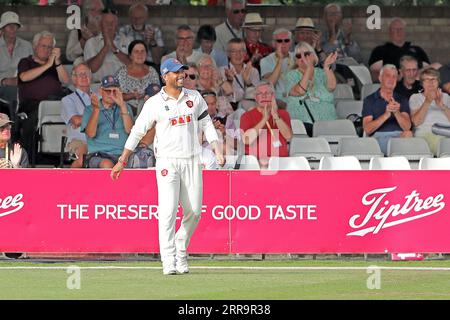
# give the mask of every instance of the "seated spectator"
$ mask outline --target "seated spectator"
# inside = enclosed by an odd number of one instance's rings
[[[263,23],[263,21],[259,13],[248,13],[245,17],[244,24],[241,26],[244,30],[244,38],[246,46],[247,54],[245,58],[244,57],[244,62],[252,61],[253,66],[260,72],[260,60],[264,57],[268,55],[273,52],[273,48],[269,45],[262,42],[261,39],[263,28],[267,27],[267,25]]]
[[[83,159],[87,151],[86,135],[80,132],[80,128],[82,121],[84,110],[91,104],[91,100],[90,96],[91,92],[90,86],[92,76],[89,67],[84,63],[80,63],[72,68],[72,82],[76,90],[71,94],[64,97],[62,101],[61,117],[67,125],[68,149],[71,154],[75,155],[75,159],[70,166],[73,168],[83,168]]]
[[[161,30],[157,27],[146,23],[148,19],[148,6],[141,2],[138,2],[131,5],[128,12],[130,21],[131,23],[121,27],[118,33],[126,38],[130,38],[133,40],[143,40],[145,43],[148,49],[146,60],[156,66],[160,64],[162,55],[163,55],[165,48]]]
[[[91,105],[87,106],[84,112],[81,127],[81,132],[85,132],[87,140],[88,150],[88,154],[86,158],[87,164],[89,168],[111,168],[116,164],[124,146],[133,125],[132,110],[124,101],[119,82],[111,75],[103,77],[99,91],[101,96],[100,98],[95,94],[91,94]]]
[[[131,63],[120,68],[115,75],[119,82],[121,90],[123,94],[123,98],[131,107],[133,111],[133,115],[137,117],[137,112],[142,106],[144,104],[145,90],[150,84],[160,84],[159,75],[157,71],[152,67],[145,64],[145,60],[147,56],[147,47],[144,41],[140,40],[133,40],[128,47],[128,53]]]
[[[388,142],[391,137],[412,137],[409,102],[402,96],[394,91],[397,82],[398,76],[397,68],[393,65],[389,64],[382,67],[379,78],[380,84],[380,88],[375,92],[364,99],[362,112],[364,132],[369,136],[375,137],[378,141],[382,152],[386,155]]]
[[[0,112],[0,169],[5,168],[24,168],[29,166],[28,158],[27,153],[18,143],[12,144],[11,139],[12,122],[6,114]]]
[[[333,52],[337,52],[338,54],[337,61],[350,60],[357,62],[361,62],[361,54],[359,46],[356,41],[352,37],[352,24],[350,20],[345,23],[343,21],[343,17],[342,10],[339,4],[331,3],[324,7],[324,13],[323,17],[325,25],[322,31],[321,46],[325,53],[327,55]]]
[[[113,74],[119,70],[124,65],[126,65],[130,62],[127,53],[129,44],[131,40],[125,37],[121,37],[118,33],[118,21],[117,12],[109,10],[105,10],[102,16],[101,25],[101,34],[91,38],[87,41],[84,50],[84,58],[93,73],[93,82],[99,82],[107,75]]]
[[[223,80],[222,82],[222,77],[219,70],[216,65],[214,59],[210,56],[204,54],[197,64],[198,68],[198,75],[199,73],[198,81],[198,89],[206,91],[213,91],[221,95],[221,85],[227,85]],[[232,86],[228,84],[228,90],[232,90]]]
[[[443,66],[439,69],[441,82],[441,86],[444,92],[445,92],[448,94],[450,94],[450,64],[448,64]]]
[[[19,113],[25,113],[27,117],[21,124],[21,134],[23,145],[29,155],[34,156],[32,152],[36,151],[35,146],[35,141],[33,141],[34,132],[36,128],[38,119],[38,108],[41,101],[46,100],[59,100],[68,93],[66,92],[61,85],[69,83],[69,76],[61,61],[61,49],[56,47],[56,42],[53,34],[47,31],[43,31],[33,36],[33,46],[34,54],[21,60],[18,65],[18,75]]]
[[[412,94],[417,93],[422,89],[421,83],[417,78],[419,73],[418,63],[415,57],[409,56],[403,56],[400,60],[400,74],[402,78],[397,84],[394,90],[401,95],[403,95],[408,101]]]
[[[277,104],[279,108],[286,109],[286,99],[288,95],[283,77],[285,73],[292,69],[295,63],[294,61],[295,57],[293,52],[290,52],[292,34],[288,29],[280,28],[274,31],[272,35],[272,45],[275,49],[275,51],[262,59],[260,63],[261,69],[261,78],[271,82],[275,88]]]
[[[12,119],[15,119],[15,111],[14,107],[17,100],[17,67],[20,60],[33,54],[32,46],[30,42],[17,37],[17,31],[22,26],[16,13],[9,11],[2,13],[0,20],[0,99],[5,100],[8,104],[7,111]]]
[[[256,103],[255,108],[251,109],[243,114],[240,121],[240,128],[242,132],[242,137],[245,147],[245,155],[253,155],[259,160],[261,168],[267,168],[269,158],[272,156],[279,157],[285,157],[289,156],[287,143],[292,137],[291,119],[287,111],[278,109],[275,99],[275,92],[272,84],[267,81],[262,81],[255,86],[255,97]]]
[[[229,41],[227,53],[229,59],[229,63],[228,67],[221,67],[220,69],[221,77],[227,81],[231,85],[233,90],[225,93],[234,110],[236,110],[240,101],[244,99],[246,89],[249,87],[254,87],[258,83],[260,79],[258,70],[252,66],[251,60],[246,65],[244,61],[246,50],[244,40],[236,38]]]
[[[326,55],[325,51],[321,47],[321,31],[316,28],[311,18],[307,17],[304,18],[300,17],[297,21],[296,25],[293,31],[294,35],[294,47],[300,42],[306,42],[312,46],[315,50],[321,62],[325,61]]]
[[[208,106],[208,112],[213,122],[215,128],[218,133],[219,141],[222,145],[222,149],[224,153],[229,155],[234,154],[237,147],[237,140],[239,137],[239,132],[236,127],[233,119],[226,114],[219,110],[218,101],[218,97],[214,91],[201,91],[202,96],[206,102]],[[209,147],[209,143],[203,138],[203,147]]]
[[[194,34],[191,28],[187,25],[182,25],[177,28],[176,35],[176,50],[164,56],[161,61],[163,62],[167,59],[174,58],[184,64],[193,63],[197,64],[198,61],[202,55],[200,52],[193,50],[194,42]]]
[[[234,38],[238,38],[243,39],[243,31],[241,27],[243,23],[246,12],[246,0],[229,0],[231,1],[226,1],[225,5],[226,21],[216,27],[215,29],[217,40],[214,45],[214,48],[226,52],[228,48],[228,44],[230,40]]]
[[[312,126],[315,121],[326,120],[333,120],[337,118],[334,102],[334,97],[333,92],[336,87],[336,79],[331,67],[337,57],[337,52],[329,54],[325,60],[323,69],[316,67],[319,60],[313,48],[307,42],[301,42],[296,46],[295,53],[297,68],[286,73],[286,89],[289,94],[287,101],[287,110],[292,118],[299,119],[303,122],[309,136],[312,136]]]
[[[185,65],[189,67],[188,68],[185,72],[184,88],[194,90],[198,90],[198,80],[199,78],[197,65],[193,63],[189,63]]]
[[[429,145],[432,152],[436,154],[437,148],[441,137],[432,133],[432,124],[439,123],[450,125],[450,98],[448,94],[443,92],[439,87],[440,78],[439,71],[432,68],[427,68],[420,74],[420,80],[423,87],[423,92],[414,94],[410,97],[409,102],[411,113],[411,118],[415,128],[414,136],[423,137]]]
[[[221,49],[214,48],[214,44],[217,40],[215,30],[212,26],[208,25],[201,25],[197,33],[197,37],[196,40],[199,44],[199,48],[195,50],[201,53],[210,55],[214,60],[217,67],[226,66],[228,63],[228,59],[224,51],[220,50]]]
[[[73,62],[78,58],[83,56],[84,48],[86,43],[89,39],[98,35],[101,31],[101,22],[102,12],[104,9],[103,1],[99,0],[92,0],[90,1],[83,1],[82,8],[82,18],[83,24],[80,29],[74,29],[69,32],[68,40],[66,47],[66,59],[71,62]]]
[[[372,76],[374,82],[380,78],[378,77],[381,67],[386,64],[392,64],[399,68],[400,68],[400,60],[402,56],[409,55],[415,57],[418,62],[418,66],[419,70],[431,63],[425,51],[421,47],[414,45],[406,41],[406,24],[401,18],[394,18],[389,25],[389,37],[390,41],[373,49],[369,59],[369,65]],[[439,63],[435,63],[430,66],[439,69],[440,65]]]

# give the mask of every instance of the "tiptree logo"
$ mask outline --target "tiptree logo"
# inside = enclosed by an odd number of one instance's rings
[[[403,203],[391,203],[386,199],[388,195],[398,188],[395,186],[391,187],[375,189],[368,192],[363,196],[362,201],[363,205],[369,207],[368,211],[365,215],[355,214],[349,220],[349,226],[357,230],[346,234],[349,236],[364,236],[369,233],[376,234],[381,230],[387,228],[392,227],[436,214],[444,209],[445,205],[443,193],[435,196],[430,196],[425,199],[421,198],[419,193],[415,190],[405,197]]]
[[[18,211],[22,209],[24,205],[23,198],[23,194],[20,193],[13,196],[14,195],[9,195],[3,198],[0,198],[0,217],[3,217],[9,215]]]

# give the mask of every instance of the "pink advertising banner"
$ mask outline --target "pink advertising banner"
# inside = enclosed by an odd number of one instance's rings
[[[399,252],[450,252],[450,216],[447,204],[450,194],[447,183],[450,179],[450,171],[268,171],[219,171],[204,171],[204,196],[202,217],[190,245],[190,253],[372,253]],[[118,181],[111,181],[108,170],[23,169],[19,170],[0,170],[0,179],[5,182],[0,190],[0,252],[158,252],[157,205],[157,190],[154,170],[126,170]],[[180,209],[177,222],[178,226],[183,213]]]

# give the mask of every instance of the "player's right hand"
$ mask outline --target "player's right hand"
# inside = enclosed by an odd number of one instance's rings
[[[114,167],[113,167],[111,171],[110,176],[112,180],[117,180],[120,176],[121,173],[123,169],[123,164],[121,162],[117,162]]]

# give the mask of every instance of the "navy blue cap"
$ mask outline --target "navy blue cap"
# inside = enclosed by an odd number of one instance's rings
[[[169,72],[176,72],[180,69],[185,69],[186,71],[189,67],[183,64],[176,59],[174,58],[168,58],[170,59],[166,59],[161,65],[160,70],[162,76],[168,73]]]
[[[145,94],[151,97],[156,94],[161,90],[161,86],[159,84],[155,83],[151,83],[145,90]]]
[[[106,75],[108,76],[103,77],[101,81],[101,87],[104,88],[116,87],[118,88],[120,87],[120,83],[119,83],[118,79],[111,75]]]

